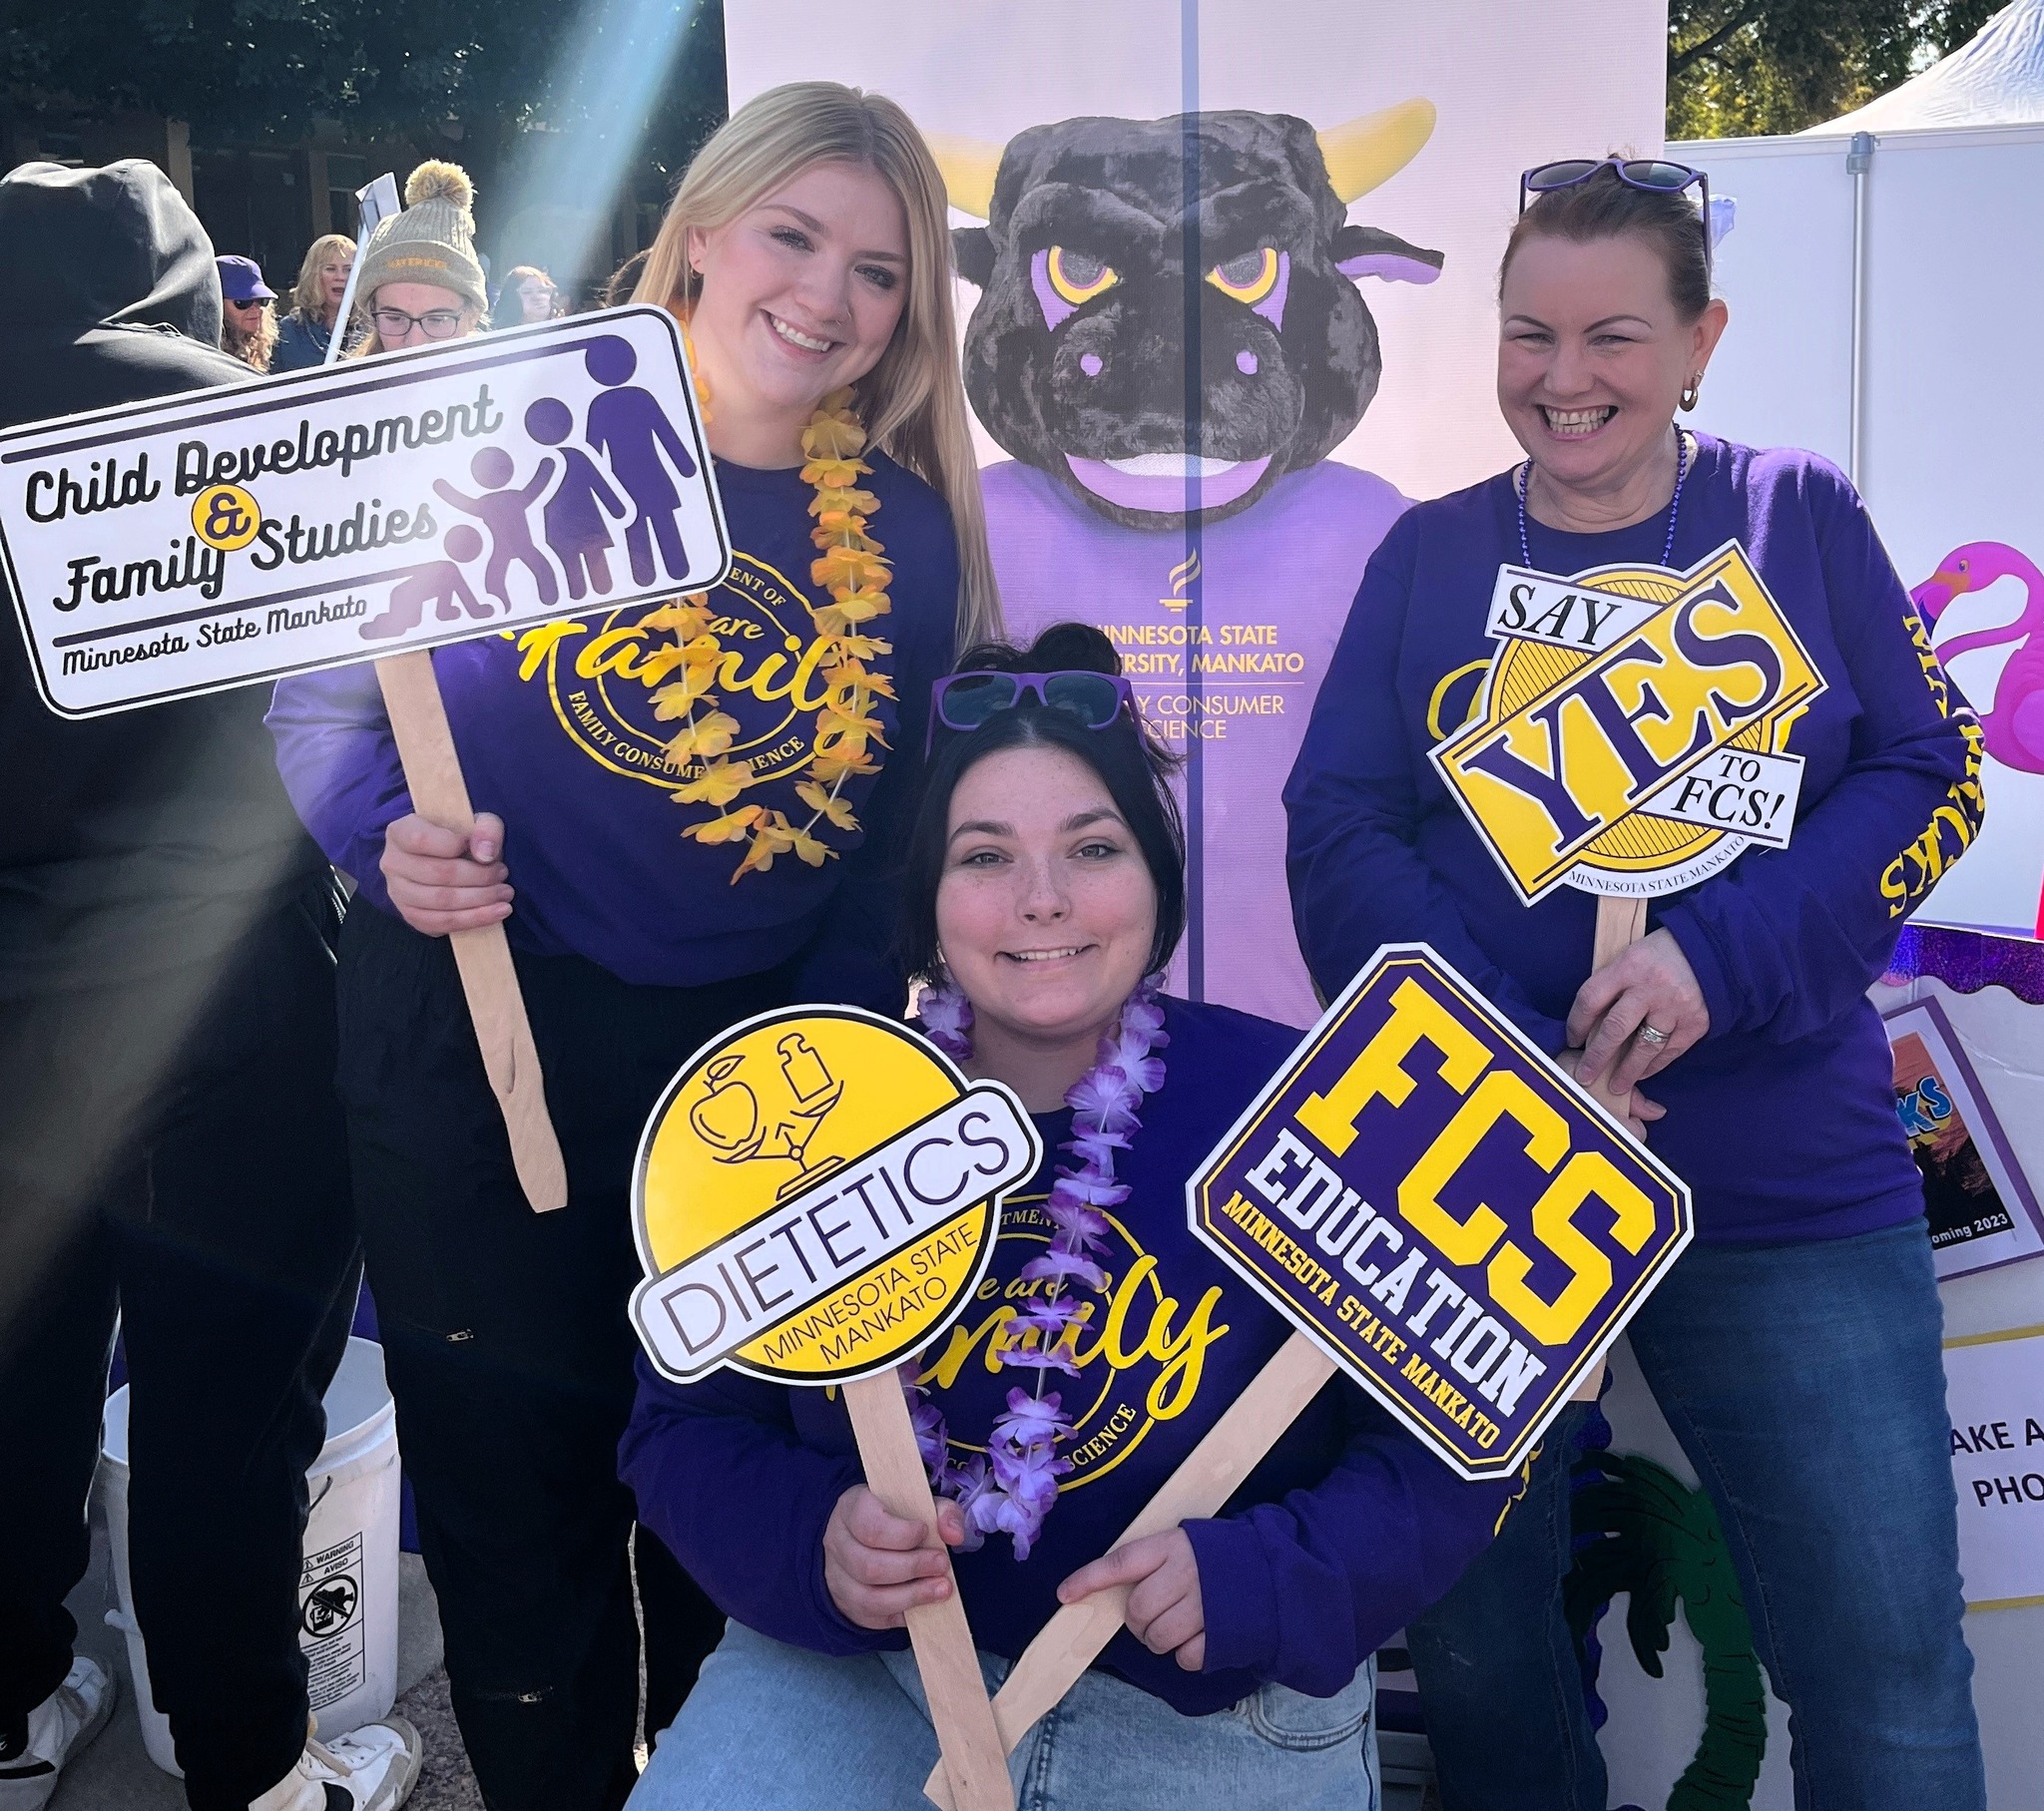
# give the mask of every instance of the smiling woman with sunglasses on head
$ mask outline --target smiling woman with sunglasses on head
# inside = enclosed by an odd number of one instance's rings
[[[1968,1685],[1935,1286],[1917,1171],[1894,1115],[1887,1040],[1866,994],[1936,868],[1961,853],[1979,823],[1978,728],[1938,669],[1921,626],[1850,484],[1813,454],[1750,449],[1679,428],[1728,320],[1711,290],[1703,173],[1663,162],[1606,159],[1529,171],[1500,278],[1499,405],[1528,459],[1512,472],[1407,512],[1370,563],[1287,788],[1291,898],[1308,966],[1331,996],[1382,942],[1426,939],[1585,1081],[1607,1076],[1635,1127],[1693,1189],[1699,1237],[1630,1326],[1631,1350],[1717,1509],[1761,1657],[1790,1710],[1797,1804],[1978,1811],[1985,1788]],[[1766,749],[1801,765],[1788,846],[1719,842],[1650,905],[1648,935],[1591,975],[1595,899],[1565,886],[1525,906],[1433,769],[1428,751],[1472,715],[1494,647],[1484,628],[1501,567],[1573,578],[1613,566],[1687,572],[1736,543],[1824,682]],[[1568,1468],[1581,1411],[1561,1423],[1502,1539],[1408,1635],[1448,1811],[1604,1811],[1605,1775],[1561,1607],[1571,1554]],[[1673,632],[1685,657],[1724,676],[1688,693],[1644,639],[1626,692],[1589,695],[1561,733],[1595,732],[1641,786],[1683,760],[1691,716],[1758,708],[1782,676],[1779,652],[1698,605]]]
[[[972,1076],[1006,1082],[1035,1118],[1048,1156],[1037,1178],[1008,1199],[990,1267],[963,1318],[921,1358],[915,1418],[962,1595],[992,1685],[1062,1603],[1114,1585],[1130,1586],[1124,1629],[1010,1760],[1023,1803],[1052,1811],[1362,1811],[1377,1804],[1370,1658],[1377,1644],[1440,1592],[1489,1537],[1513,1485],[1462,1485],[1343,1380],[1326,1386],[1220,1514],[1111,1551],[1118,1535],[1283,1343],[1289,1326],[1188,1230],[1186,1177],[1296,1045],[1291,1028],[1156,990],[1185,923],[1184,836],[1169,785],[1172,763],[1139,723],[1112,648],[1097,629],[1064,624],[1027,649],[976,647],[937,688],[935,746],[909,846],[901,931],[904,960],[923,980],[921,1027]],[[662,1382],[642,1360],[640,1399],[622,1456],[642,1514],[734,1618],[696,1693],[657,1746],[632,1811],[812,1806],[884,1811],[915,1805],[937,1749],[903,1631],[904,1609],[946,1593],[942,1555],[866,1490],[837,1393],[776,1387],[729,1373],[690,1388]]]
[[[553,485],[544,513],[570,618],[435,650],[433,664],[478,819],[465,839],[413,812],[371,672],[363,667],[284,682],[270,716],[289,790],[322,848],[361,884],[340,950],[341,1072],[368,1259],[462,1733],[493,1811],[612,1811],[632,1787],[642,1653],[649,1720],[665,1727],[723,1621],[634,1518],[616,1463],[634,1388],[626,1299],[636,1274],[626,1190],[638,1135],[659,1093],[697,1047],[746,1015],[798,1000],[847,1002],[899,1014],[906,980],[888,958],[899,846],[920,763],[929,690],[958,646],[998,628],[957,359],[943,182],[912,124],[894,104],[832,83],[772,90],[743,107],[694,159],[647,259],[636,299],[672,309],[690,341],[735,562],[724,586],[689,598],[645,598],[673,536],[676,494],[621,340],[598,341],[588,360],[603,391],[577,426],[565,404],[543,400],[526,412],[512,483]],[[535,1215],[520,1192],[462,999],[447,933],[501,920],[510,939],[569,1175],[567,1207]],[[473,325],[482,291],[463,226],[364,249],[379,345]]]

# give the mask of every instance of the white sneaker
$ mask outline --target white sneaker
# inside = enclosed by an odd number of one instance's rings
[[[77,1656],[61,1686],[28,1714],[27,1743],[16,1751],[0,1753],[0,1811],[38,1811],[50,1801],[64,1766],[103,1729],[117,1696],[115,1680],[91,1658]]]
[[[421,1741],[416,1729],[406,1718],[393,1714],[322,1744],[308,1736],[305,1750],[285,1778],[251,1804],[251,1811],[396,1811],[410,1796],[421,1766]]]

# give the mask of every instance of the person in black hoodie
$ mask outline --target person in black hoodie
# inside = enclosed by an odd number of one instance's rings
[[[10,609],[0,651],[0,1808],[34,1811],[108,1714],[112,1681],[71,1646],[77,1627],[63,1604],[89,1561],[85,1514],[118,1309],[131,1375],[131,1569],[156,1704],[167,1713],[194,1811],[387,1811],[404,1800],[418,1769],[418,1736],[396,1718],[322,1748],[307,1741],[307,1666],[297,1638],[306,1471],[324,1440],[321,1397],[346,1341],[359,1276],[342,1124],[334,1092],[333,881],[278,785],[262,720],[268,688],[243,689],[74,722],[43,706]],[[208,236],[162,171],[136,160],[92,171],[29,163],[0,178],[0,426],[249,379],[221,349],[222,292]]]

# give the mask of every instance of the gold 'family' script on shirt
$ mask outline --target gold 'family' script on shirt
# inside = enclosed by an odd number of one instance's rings
[[[1156,1256],[1142,1249],[1127,1224],[1110,1212],[1112,1251],[1102,1259],[1110,1279],[1103,1301],[1086,1303],[1079,1320],[1059,1339],[1063,1355],[1081,1374],[1075,1385],[1065,1386],[1073,1410],[1074,1438],[1065,1452],[1077,1469],[1061,1488],[1069,1491],[1105,1474],[1136,1450],[1154,1425],[1176,1420],[1192,1406],[1203,1383],[1206,1354],[1231,1328],[1216,1316],[1223,1304],[1224,1288],[1211,1284],[1195,1302],[1183,1303],[1166,1289]],[[1042,1279],[1026,1280],[1012,1273],[1020,1261],[996,1259],[996,1271],[980,1282],[973,1305],[923,1357],[918,1381],[937,1392],[950,1392],[975,1361],[991,1377],[1001,1374],[1008,1323],[1046,1286]],[[1002,1215],[999,1245],[1039,1249],[1052,1229],[1036,1195],[1011,1197]],[[1042,1335],[1027,1332],[1014,1342],[1026,1351],[1039,1345]],[[952,1442],[966,1453],[984,1450],[965,1441]]]

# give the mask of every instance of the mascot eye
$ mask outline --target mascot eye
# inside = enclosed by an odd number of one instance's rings
[[[1252,306],[1266,299],[1277,284],[1279,272],[1279,256],[1275,248],[1268,246],[1221,263],[1208,272],[1207,280],[1233,299]]]
[[[1050,283],[1059,297],[1069,304],[1076,305],[1089,300],[1120,282],[1119,274],[1101,259],[1061,246],[1052,246],[1049,252],[1047,272]]]

